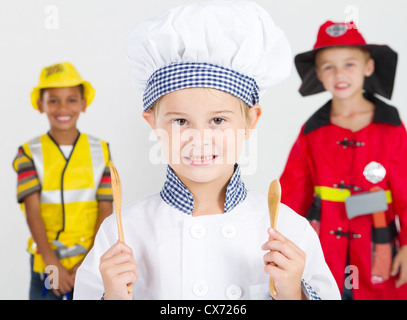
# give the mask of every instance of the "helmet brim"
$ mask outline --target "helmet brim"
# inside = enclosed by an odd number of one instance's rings
[[[380,95],[390,100],[393,92],[398,56],[396,52],[386,45],[356,45],[351,47],[357,47],[369,51],[372,58],[375,62],[375,70],[373,74],[365,79],[364,88],[367,92]],[[302,81],[299,91],[302,96],[307,96],[326,91],[322,84],[319,80],[316,73],[315,56],[318,51],[329,47],[323,47],[317,49],[305,52],[297,55],[294,60],[297,71],[299,74]]]

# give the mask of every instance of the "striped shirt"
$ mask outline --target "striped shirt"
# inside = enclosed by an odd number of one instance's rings
[[[17,180],[18,178],[17,187],[17,199],[19,203],[22,203],[25,197],[33,193],[41,191],[41,186],[33,161],[25,153],[22,147],[18,148],[18,153],[16,157],[15,163],[17,167]]]

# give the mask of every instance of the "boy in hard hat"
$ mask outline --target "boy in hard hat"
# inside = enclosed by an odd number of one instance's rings
[[[268,229],[270,222],[267,200],[264,196],[245,188],[237,160],[244,140],[248,139],[261,115],[259,97],[267,87],[277,84],[290,73],[290,47],[282,31],[275,25],[268,13],[253,1],[208,1],[183,5],[170,9],[157,17],[139,24],[129,35],[128,54],[137,84],[144,91],[143,116],[162,141],[163,151],[168,161],[167,178],[161,191],[135,202],[122,211],[125,244],[117,241],[117,227],[114,219],[106,218],[95,239],[95,244],[78,271],[75,286],[75,299],[239,299],[270,299],[270,276],[274,279],[277,293],[271,292],[274,299],[334,299],[339,297],[337,286],[324,260],[316,234],[306,220],[281,204],[276,230]],[[133,285],[133,291],[129,290],[127,285]]]
[[[27,142],[20,146],[13,165],[18,175],[17,198],[23,207],[31,234],[28,244],[28,250],[31,254],[32,277],[30,287],[30,299],[61,299],[65,296],[69,298],[72,293],[76,271],[93,242],[95,233],[104,218],[112,212],[112,198],[109,167],[110,153],[108,143],[78,131],[77,122],[80,115],[91,103],[95,94],[95,90],[88,81],[84,81],[71,63],[64,62],[45,67],[41,72],[38,86],[34,88],[31,94],[31,102],[34,108],[48,117],[50,127],[48,132]]]
[[[318,232],[327,262],[335,277],[344,299],[407,299],[407,195],[406,191],[407,171],[407,133],[396,108],[379,99],[378,95],[391,99],[397,63],[397,54],[389,46],[367,44],[354,23],[336,23],[329,20],[320,27],[314,49],[296,56],[295,63],[302,80],[300,92],[304,97],[327,90],[332,94],[332,98],[306,121],[290,153],[281,181],[283,190],[282,201],[300,214],[307,217]],[[399,229],[395,226],[399,220]]]

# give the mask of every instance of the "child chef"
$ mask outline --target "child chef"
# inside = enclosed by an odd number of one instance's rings
[[[241,178],[241,171],[237,161],[243,141],[249,137],[261,114],[259,98],[266,88],[274,85],[289,75],[291,64],[291,51],[283,32],[275,25],[267,12],[255,3],[247,1],[208,1],[177,6],[154,18],[138,24],[130,34],[128,42],[128,55],[137,85],[143,90],[144,118],[161,138],[163,151],[168,161],[167,178],[161,191],[130,204],[123,211],[123,223],[126,244],[117,241],[117,228],[114,216],[110,216],[100,228],[93,248],[77,272],[75,291],[75,299],[216,299],[269,299],[269,279],[274,277],[277,293],[273,299],[339,299],[340,295],[334,279],[325,262],[317,235],[306,220],[284,205],[280,206],[277,230],[270,229],[267,199],[256,192],[247,190]],[[129,284],[133,286],[132,292],[125,287]]]

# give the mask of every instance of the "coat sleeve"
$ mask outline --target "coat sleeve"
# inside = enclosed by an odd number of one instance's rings
[[[305,127],[302,127],[301,131],[291,150],[284,170],[280,179],[282,190],[282,197],[281,202],[285,204],[298,213],[303,216],[305,216],[312,204],[314,191],[314,185],[312,177],[312,168],[305,135],[303,133]]]
[[[395,212],[398,216],[400,224],[400,231],[399,233],[400,245],[407,245],[407,133],[403,124],[402,124],[397,135],[396,134],[392,143],[394,147],[391,158],[390,168],[388,174],[389,183],[392,196],[393,205]]]

